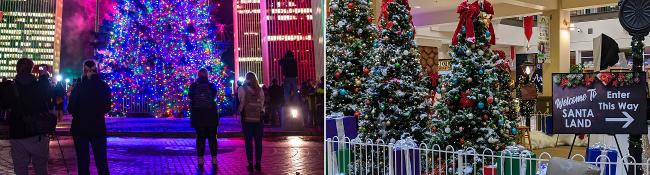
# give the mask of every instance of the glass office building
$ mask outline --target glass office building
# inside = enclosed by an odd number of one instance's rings
[[[0,23],[0,77],[6,77],[12,79],[15,75],[15,65],[18,59],[23,58],[32,58],[35,64],[45,64],[52,65],[54,69],[54,73],[58,73],[59,68],[60,50],[60,42],[62,6],[62,0],[0,0],[0,11],[4,12],[4,17]]]

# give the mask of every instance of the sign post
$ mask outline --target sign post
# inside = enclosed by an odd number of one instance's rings
[[[607,72],[599,73],[554,73],[552,82],[553,106],[553,132],[556,134],[607,134],[611,135],[618,134],[647,134],[646,115],[646,100],[647,94],[646,85],[647,87],[645,72],[619,72],[615,73]],[[614,136],[621,158],[622,154],[617,138]],[[568,156],[570,157],[574,144],[573,142]],[[575,143],[575,135],[573,141]]]
[[[579,73],[575,74],[559,73],[553,74],[553,82],[552,86],[553,94],[553,131],[557,134],[647,134],[646,119],[646,98],[647,94],[646,87],[646,78],[644,73],[634,73],[630,72],[620,73],[600,72],[602,73]]]

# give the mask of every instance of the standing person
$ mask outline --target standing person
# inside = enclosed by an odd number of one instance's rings
[[[33,60],[24,58],[17,61],[16,68],[17,74],[15,78],[15,82],[9,87],[4,87],[12,94],[6,96],[11,110],[9,118],[9,133],[11,148],[11,153],[14,165],[14,172],[18,175],[27,175],[30,161],[32,162],[36,174],[41,175],[47,174],[47,166],[49,151],[49,139],[47,133],[53,131],[54,125],[47,124],[48,128],[36,127],[42,126],[43,122],[51,121],[55,125],[55,120],[53,116],[47,115],[49,107],[48,106],[49,77],[49,73],[44,70],[40,71],[38,80],[31,72],[34,65]]]
[[[109,86],[103,81],[97,73],[97,63],[93,60],[86,60],[83,64],[83,77],[77,83],[71,93],[68,110],[72,115],[71,133],[72,133],[77,158],[78,172],[79,175],[85,175],[90,174],[89,168],[90,158],[90,152],[89,147],[92,146],[96,168],[99,175],[105,175],[109,174],[107,158],[107,145],[105,115],[110,111],[111,103],[111,94]]]
[[[279,110],[283,102],[283,90],[281,86],[278,83],[277,79],[273,79],[272,82],[271,86],[269,88],[269,104],[268,104],[270,107],[268,113],[271,119],[271,124],[275,126],[276,125],[279,118]]]
[[[300,92],[300,104],[301,108],[300,108],[302,113],[305,114],[303,118],[303,122],[305,127],[311,127],[311,125],[310,118],[311,118],[309,110],[309,102],[308,95],[310,87],[309,82],[311,80],[306,80],[308,81],[304,81],[301,83]]]
[[[6,77],[2,77],[2,82],[0,82],[0,117],[3,121],[6,120],[7,120],[7,115],[5,111],[8,109],[7,104],[9,101],[8,97],[7,96],[7,91],[5,91],[5,84],[7,83],[7,79]]]
[[[324,92],[325,94],[324,83],[324,77],[321,77],[318,85],[316,90],[317,94],[316,99],[316,112],[317,116],[315,116],[317,126],[318,126],[323,129],[324,111],[325,97]]]
[[[314,81],[313,80],[309,80],[309,85],[307,91],[307,98],[308,106],[310,117],[309,124],[312,126],[316,126],[316,123],[314,122],[318,121],[315,119],[317,114],[316,111],[316,85]]]
[[[57,122],[61,122],[63,119],[63,108],[64,104],[65,89],[62,83],[63,82],[56,82],[56,83],[53,89],[54,89],[53,95],[54,99],[53,98],[55,112],[57,112],[55,114],[57,118]]]
[[[196,140],[197,158],[199,166],[204,166],[205,141],[207,138],[213,165],[217,165],[217,131],[219,124],[219,116],[216,102],[217,90],[216,86],[208,81],[208,73],[207,69],[203,68],[199,70],[197,79],[190,87],[189,92],[191,115],[190,119],[191,121],[191,127],[195,129],[197,137]]]
[[[298,73],[297,66],[297,62],[294,57],[294,53],[290,50],[286,52],[284,59],[279,61],[282,71],[284,78],[284,84],[283,82],[284,89],[285,105],[290,104],[297,101],[298,96],[297,91],[297,77]]]
[[[263,130],[263,126],[261,123],[261,116],[263,112],[264,102],[264,92],[260,87],[256,75],[252,72],[247,72],[246,77],[245,84],[238,89],[238,98],[240,102],[239,109],[242,116],[242,127],[245,141],[246,153],[248,163],[247,167],[249,171],[253,171],[253,139],[255,143],[255,170],[261,171],[262,144]]]

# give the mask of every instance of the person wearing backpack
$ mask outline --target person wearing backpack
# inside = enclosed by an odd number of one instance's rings
[[[44,70],[40,70],[38,80],[31,72],[34,65],[33,61],[26,58],[18,60],[16,66],[17,73],[14,83],[6,87],[12,93],[4,97],[11,103],[9,107],[11,111],[8,118],[9,126],[9,133],[11,148],[12,159],[14,164],[14,172],[18,175],[28,175],[28,166],[31,160],[34,169],[37,175],[43,175],[47,174],[47,167],[49,152],[49,140],[48,133],[53,132],[56,124],[56,119],[48,110],[49,98],[48,100],[49,84],[49,73]]]
[[[189,93],[191,114],[190,118],[191,122],[191,127],[195,129],[197,137],[196,141],[197,157],[199,166],[204,166],[205,141],[207,138],[213,166],[217,164],[217,132],[219,124],[219,118],[216,100],[217,94],[217,89],[215,84],[209,82],[208,75],[208,71],[204,68],[199,70],[197,80],[190,85]]]
[[[261,171],[261,163],[263,128],[261,121],[262,114],[264,111],[264,91],[260,88],[256,74],[252,72],[248,72],[246,75],[246,79],[244,85],[238,88],[238,98],[240,102],[239,109],[238,109],[241,115],[242,128],[244,136],[248,164],[247,168],[249,171],[253,171],[253,140],[255,145],[255,168],[257,171]]]
[[[94,155],[94,159],[98,174],[103,175],[109,174],[107,158],[107,145],[105,115],[111,110],[111,92],[109,87],[100,77],[97,73],[97,63],[93,60],[86,60],[83,64],[83,76],[79,82],[75,85],[70,97],[70,101],[68,105],[68,111],[72,114],[71,133],[73,137],[77,158],[78,174],[83,175],[90,174],[90,149],[91,145]]]

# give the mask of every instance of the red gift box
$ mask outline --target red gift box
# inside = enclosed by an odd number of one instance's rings
[[[496,166],[494,165],[488,165],[483,167],[483,173],[484,171],[483,175],[496,175]]]

